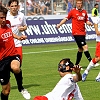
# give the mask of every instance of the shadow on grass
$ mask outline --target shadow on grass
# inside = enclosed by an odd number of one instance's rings
[[[29,88],[35,86],[41,86],[38,84],[26,84],[28,85],[23,85],[24,88]],[[17,85],[15,86],[11,86],[11,89],[17,89]]]

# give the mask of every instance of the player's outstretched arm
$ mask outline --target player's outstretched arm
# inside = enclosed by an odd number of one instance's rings
[[[24,40],[28,37],[25,35],[23,35],[19,36],[13,33],[13,37],[19,40]]]
[[[100,36],[100,31],[98,31],[98,24],[94,24],[95,31],[98,36]]]
[[[73,80],[76,82],[83,80],[82,79],[81,72],[80,74],[81,68],[78,64],[77,66],[74,66],[73,70],[76,74],[77,75],[73,76]]]
[[[61,22],[59,24],[58,23],[56,27],[59,28],[60,28],[60,26],[64,24],[67,20],[65,17],[62,21],[61,19]]]

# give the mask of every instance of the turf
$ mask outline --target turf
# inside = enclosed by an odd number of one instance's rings
[[[23,64],[22,68],[23,72],[23,84],[26,89],[30,92],[32,98],[30,99],[32,100],[33,97],[39,95],[43,95],[51,91],[59,80],[60,79],[59,75],[57,71],[57,66],[60,59],[68,57],[75,63],[76,57],[77,47],[76,43],[72,43],[74,42],[70,43],[53,44],[43,45],[39,45],[27,46],[23,46]],[[84,98],[84,100],[100,100],[100,95],[99,97],[100,91],[100,84],[99,82],[95,82],[95,78],[97,75],[100,69],[100,67],[96,67],[91,70],[88,76],[86,81],[84,82],[78,82],[80,89]],[[11,76],[11,80],[10,78],[11,86],[11,90],[9,98],[9,100],[25,100],[19,92],[18,92],[15,79],[12,73]],[[91,54],[92,57],[94,57],[95,51],[95,41],[88,41],[89,50]],[[81,61],[80,64],[83,68],[84,69],[86,68],[89,62],[88,61],[84,55],[84,53]],[[81,72],[82,74],[84,70],[82,70]]]

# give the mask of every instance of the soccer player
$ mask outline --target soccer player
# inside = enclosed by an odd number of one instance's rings
[[[96,49],[95,56],[91,61],[86,69],[82,75],[82,81],[85,81],[89,72],[94,66],[96,63],[100,61],[100,17],[99,16],[97,17],[92,17],[92,19],[93,21],[96,34]],[[96,81],[99,81],[100,83],[100,72],[96,78]]]
[[[17,38],[17,39],[21,40],[24,38],[21,36],[17,36],[15,33],[14,35],[10,27],[10,23],[7,19],[6,21],[7,10],[6,8],[0,5],[0,81],[2,88],[1,94],[0,96],[1,100],[8,100],[8,98],[10,91],[10,69],[12,69],[14,73],[19,74],[20,72],[20,55],[18,55],[18,53],[15,47],[14,40],[13,38]]]
[[[82,57],[82,54],[84,50],[84,53],[90,63],[91,59],[91,57],[89,52],[88,49],[88,44],[87,46],[85,38],[86,34],[85,23],[88,25],[92,25],[92,24],[89,20],[86,10],[85,11],[82,7],[83,5],[83,1],[81,0],[76,0],[76,8],[74,8],[69,12],[67,17],[62,20],[58,25],[57,23],[57,28],[61,28],[59,27],[67,21],[67,20],[72,19],[72,35],[73,35],[78,46],[77,58],[76,61],[75,65],[78,65],[79,64]]]
[[[8,4],[9,8],[9,10],[7,14],[7,21],[8,19],[11,23],[11,28],[13,32],[14,33],[19,36],[22,35],[22,32],[26,30],[27,28],[26,20],[25,19],[24,14],[19,11],[18,12],[19,6],[19,1],[17,0],[9,0]],[[30,99],[30,93],[25,89],[24,88],[22,84],[22,78],[23,80],[22,75],[22,69],[19,74],[14,73],[14,75],[16,79],[18,87],[19,92],[21,92],[21,93],[25,99]],[[17,50],[19,55],[20,55],[21,63],[22,65],[22,41],[18,40],[19,39],[14,39],[15,46]],[[23,38],[25,39],[28,37],[24,35],[23,36]]]
[[[76,100],[83,100],[83,98],[81,94],[80,90],[76,82],[81,81],[81,74],[80,72],[81,68],[78,64],[78,66],[74,66],[74,65],[70,60],[69,58],[64,58],[66,59],[62,59],[59,63],[58,66],[58,70],[61,77],[60,81],[58,82],[52,91],[43,96],[37,96],[32,99],[35,100],[72,100],[74,98]],[[77,74],[72,74],[72,72],[73,71]]]

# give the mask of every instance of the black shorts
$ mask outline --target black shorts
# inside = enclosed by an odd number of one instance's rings
[[[83,48],[81,47],[87,44],[86,43],[85,35],[74,35],[75,40],[79,48]]]
[[[6,85],[9,81],[10,77],[10,73],[11,67],[10,65],[12,60],[16,60],[20,61],[20,56],[18,55],[14,55],[16,56],[10,56],[5,58],[0,61],[0,81],[1,85]]]

